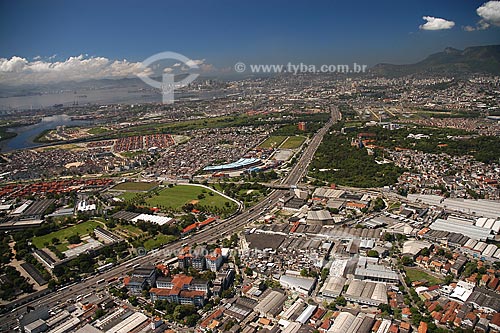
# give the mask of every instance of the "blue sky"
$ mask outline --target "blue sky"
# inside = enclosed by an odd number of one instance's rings
[[[173,51],[181,53],[192,59],[202,59],[218,68],[231,66],[237,61],[252,63],[272,63],[297,62],[321,64],[362,63],[373,65],[380,62],[401,63],[415,62],[448,46],[457,48],[500,43],[500,28],[493,23],[485,30],[465,31],[464,26],[476,27],[481,18],[475,10],[487,1],[460,0],[336,1],[209,1],[127,1],[50,1],[0,0],[0,58],[8,59],[17,56],[32,61],[37,55],[45,59],[56,54],[50,61],[62,61],[72,56],[85,55],[110,59],[126,59],[130,61],[141,61],[155,53],[163,51]],[[454,22],[452,29],[427,31],[418,27],[425,23],[422,16],[430,16]]]

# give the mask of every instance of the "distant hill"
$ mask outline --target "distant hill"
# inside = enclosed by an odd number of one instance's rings
[[[483,46],[469,47],[464,50],[460,50],[449,47],[442,52],[436,53],[429,56],[425,59],[415,64],[398,65],[381,63],[370,69],[370,73],[387,76],[422,75],[429,74],[454,75],[464,75],[474,73],[485,73],[489,74],[500,75],[500,45]]]

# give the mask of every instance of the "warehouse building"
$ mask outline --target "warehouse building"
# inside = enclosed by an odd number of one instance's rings
[[[422,203],[433,206],[444,208],[448,210],[452,210],[466,214],[495,219],[500,217],[500,202],[491,200],[479,199],[480,200],[464,199],[446,198],[436,195],[408,194],[407,198],[409,201]]]
[[[129,332],[133,330],[143,323],[148,320],[148,317],[142,313],[138,312],[136,312],[130,316],[126,319],[120,322],[107,331],[109,333],[125,333]]]
[[[306,223],[309,225],[320,225],[318,226],[333,224],[333,218],[328,210],[321,210],[317,211],[308,211]]]
[[[298,276],[292,276],[282,275],[279,282],[283,287],[299,293],[305,296],[309,296],[314,289],[316,283],[316,278],[306,278]]]
[[[337,317],[334,322],[334,323],[327,332],[330,333],[370,333],[375,321],[373,318],[366,314],[360,313],[356,316],[348,312],[341,312]]]
[[[483,228],[469,223],[456,220],[452,220],[436,219],[436,221],[429,226],[430,229],[448,232],[460,233],[469,237],[476,240],[480,240],[484,241],[488,239],[492,239],[494,236],[490,229]]]
[[[356,303],[377,306],[380,304],[387,304],[387,289],[385,283],[375,282],[370,282],[358,280],[352,280],[344,296],[346,300],[348,300]]]
[[[332,276],[328,277],[319,293],[319,296],[326,298],[331,298],[329,299],[335,300],[342,293],[343,289],[344,286],[347,280],[346,278],[339,276]]]
[[[361,280],[368,280],[378,282],[395,283],[395,284],[399,283],[399,277],[397,273],[386,267],[378,264],[378,258],[360,257],[357,265],[355,271],[355,278]]]
[[[287,300],[287,296],[282,293],[275,290],[270,290],[253,310],[263,316],[274,318],[283,310],[283,306],[286,300]]]

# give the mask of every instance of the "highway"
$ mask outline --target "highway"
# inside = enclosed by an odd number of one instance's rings
[[[169,257],[172,253],[177,254],[183,243],[191,245],[195,243],[200,244],[205,242],[209,243],[229,236],[241,229],[250,222],[258,218],[264,210],[277,204],[279,199],[289,190],[281,189],[275,189],[266,198],[254,206],[241,212],[237,215],[222,221],[212,227],[208,227],[194,234],[188,239],[176,241],[167,245],[160,250],[136,257],[107,271],[88,278],[73,285],[50,293],[37,299],[24,304],[1,316],[0,331],[8,331],[17,325],[17,318],[26,312],[26,306],[38,307],[47,305],[51,307],[75,298],[79,295],[84,295],[94,291],[99,286],[96,281],[122,276],[131,271],[131,266],[138,264],[155,264]],[[334,123],[341,119],[341,115],[336,107],[332,107],[330,119],[321,129],[317,131],[304,150],[301,156],[282,183],[294,187],[302,179],[312,158],[324,135]]]

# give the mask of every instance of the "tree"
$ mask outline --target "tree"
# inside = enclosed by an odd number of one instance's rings
[[[79,235],[72,235],[67,238],[67,239],[70,244],[77,244],[81,243],[81,239]]]
[[[94,318],[94,319],[98,319],[102,317],[103,315],[104,317],[105,311],[103,309],[99,308],[95,311]]]
[[[420,253],[423,256],[428,256],[430,255],[430,251],[429,248],[423,248]]]
[[[471,261],[467,263],[464,269],[463,275],[464,277],[468,277],[472,275],[477,269],[477,264],[475,261]]]
[[[137,306],[139,304],[138,300],[136,296],[132,296],[128,298],[128,300],[132,306]]]
[[[375,200],[373,208],[374,211],[379,211],[383,210],[386,206],[384,200],[380,197],[379,197]]]
[[[247,267],[246,267],[244,271],[245,275],[250,276],[254,275],[253,274],[253,272],[251,268]]]
[[[322,280],[326,280],[327,276],[328,278],[329,273],[329,269],[327,268],[323,268],[321,271],[321,278]]]
[[[454,276],[451,274],[449,274],[445,276],[444,280],[444,284],[448,285],[449,284],[453,282]]]
[[[412,266],[414,262],[412,257],[407,256],[403,256],[401,261],[404,266]]]
[[[385,312],[389,314],[392,314],[393,313],[392,309],[389,305],[382,303],[378,305],[378,309],[382,311],[380,312]]]
[[[346,306],[347,304],[347,303],[346,299],[342,296],[338,296],[336,299],[335,303],[339,306]]]
[[[335,311],[337,310],[337,306],[335,302],[332,302],[327,305],[327,309],[334,311]]]

